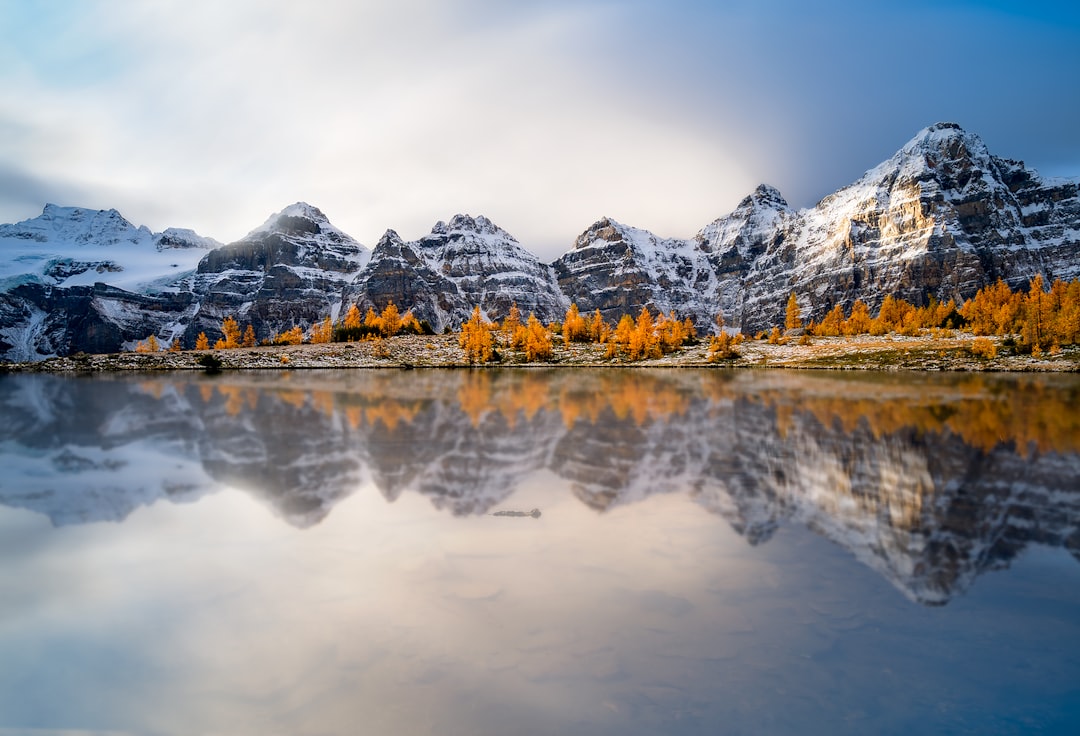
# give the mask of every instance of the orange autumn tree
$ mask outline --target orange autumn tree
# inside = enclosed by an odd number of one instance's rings
[[[553,353],[553,347],[550,333],[531,312],[527,324],[524,329],[524,343],[523,347],[527,360],[531,362],[541,360],[547,360],[551,358]]]
[[[142,341],[138,342],[135,348],[135,352],[143,353],[152,352],[157,352],[161,349],[159,343],[155,335],[151,334],[146,341]]]
[[[475,306],[470,319],[462,324],[459,340],[460,346],[464,349],[466,360],[471,363],[481,363],[490,361],[494,355],[493,341],[491,331],[491,324],[484,320],[479,306]]]
[[[590,331],[585,319],[580,314],[576,303],[572,303],[569,308],[565,316],[562,327],[562,335],[566,343],[575,342],[588,342],[590,339]]]
[[[511,305],[508,315],[504,319],[500,328],[504,339],[507,344],[512,344],[518,329],[522,327],[520,311],[515,301]]]
[[[333,326],[329,314],[320,322],[315,323],[311,329],[310,343],[314,344],[327,343],[331,341],[333,333]]]
[[[795,292],[792,291],[787,302],[785,318],[785,329],[797,329],[803,326],[800,307]]]
[[[241,334],[239,325],[235,319],[230,316],[223,319],[222,326],[223,337],[215,342],[214,349],[234,349],[240,347],[241,343]]]
[[[303,330],[297,325],[284,332],[275,334],[271,339],[271,343],[275,345],[299,345],[303,343],[304,339]]]
[[[196,340],[195,347],[196,350],[207,350],[210,348],[209,343],[207,336],[205,332],[200,332]]]

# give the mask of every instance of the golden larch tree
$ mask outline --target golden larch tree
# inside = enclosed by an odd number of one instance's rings
[[[356,304],[352,304],[347,311],[343,321],[343,326],[347,329],[358,329],[362,324],[362,318],[358,307]]]
[[[475,306],[470,319],[462,325],[459,341],[460,346],[465,350],[466,360],[471,363],[490,361],[494,353],[492,335],[488,325],[484,320],[479,306]]]
[[[525,330],[525,341],[524,348],[527,361],[547,360],[551,358],[553,353],[552,341],[549,330],[545,327],[531,312]]]
[[[797,329],[802,327],[803,323],[801,317],[801,312],[796,294],[792,291],[789,297],[786,308],[785,325],[785,329]]]

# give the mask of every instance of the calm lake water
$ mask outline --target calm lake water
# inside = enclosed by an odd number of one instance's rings
[[[881,375],[705,370],[476,371],[460,370],[94,376],[2,375],[0,386],[0,733],[265,734],[657,734],[1076,733],[1080,709],[1080,376]]]

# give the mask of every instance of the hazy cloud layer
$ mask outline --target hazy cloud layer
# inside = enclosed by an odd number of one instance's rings
[[[892,8],[863,3],[570,2],[402,1],[391,3],[239,1],[26,3],[0,0],[0,222],[35,216],[46,199],[92,207],[115,207],[138,224],[188,226],[224,241],[238,238],[274,211],[301,198],[324,209],[337,225],[371,246],[389,226],[412,238],[457,212],[487,215],[545,258],[557,257],[592,222],[605,214],[668,236],[687,236],[730,209],[762,180],[777,186],[794,205],[807,206],[887,157],[926,124],[951,119],[980,134],[998,155],[1023,158],[1046,173],[1080,175],[1080,102],[1075,81],[1080,70],[1080,12],[1047,3],[905,3]]]

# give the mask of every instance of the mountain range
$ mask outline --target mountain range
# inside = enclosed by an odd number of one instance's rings
[[[645,307],[692,318],[700,330],[710,330],[721,312],[729,325],[753,332],[781,322],[788,294],[796,292],[804,318],[820,318],[837,303],[847,307],[860,298],[875,311],[887,293],[921,305],[931,299],[963,301],[1000,277],[1014,288],[1023,287],[1034,274],[1069,280],[1080,276],[1080,179],[1046,179],[1020,162],[991,155],[980,138],[952,123],[939,123],[922,130],[895,155],[809,209],[795,210],[774,187],[761,185],[734,209],[687,239],[664,238],[604,217],[585,230],[555,263],[544,264],[504,230],[483,216],[456,215],[416,241],[406,241],[390,229],[371,250],[334,226],[318,208],[301,202],[283,209],[237,242],[225,245],[182,228],[155,233],[126,221],[118,212],[46,205],[40,217],[0,227],[0,360],[34,360],[77,352],[109,352],[130,348],[149,335],[190,348],[201,331],[214,340],[226,315],[253,326],[259,340],[298,324],[304,328],[329,314],[335,320],[352,304],[381,309],[391,301],[439,330],[459,325],[478,304],[489,319],[502,319],[513,304],[547,322],[561,318],[572,301],[584,312],[598,309],[610,322]]]

